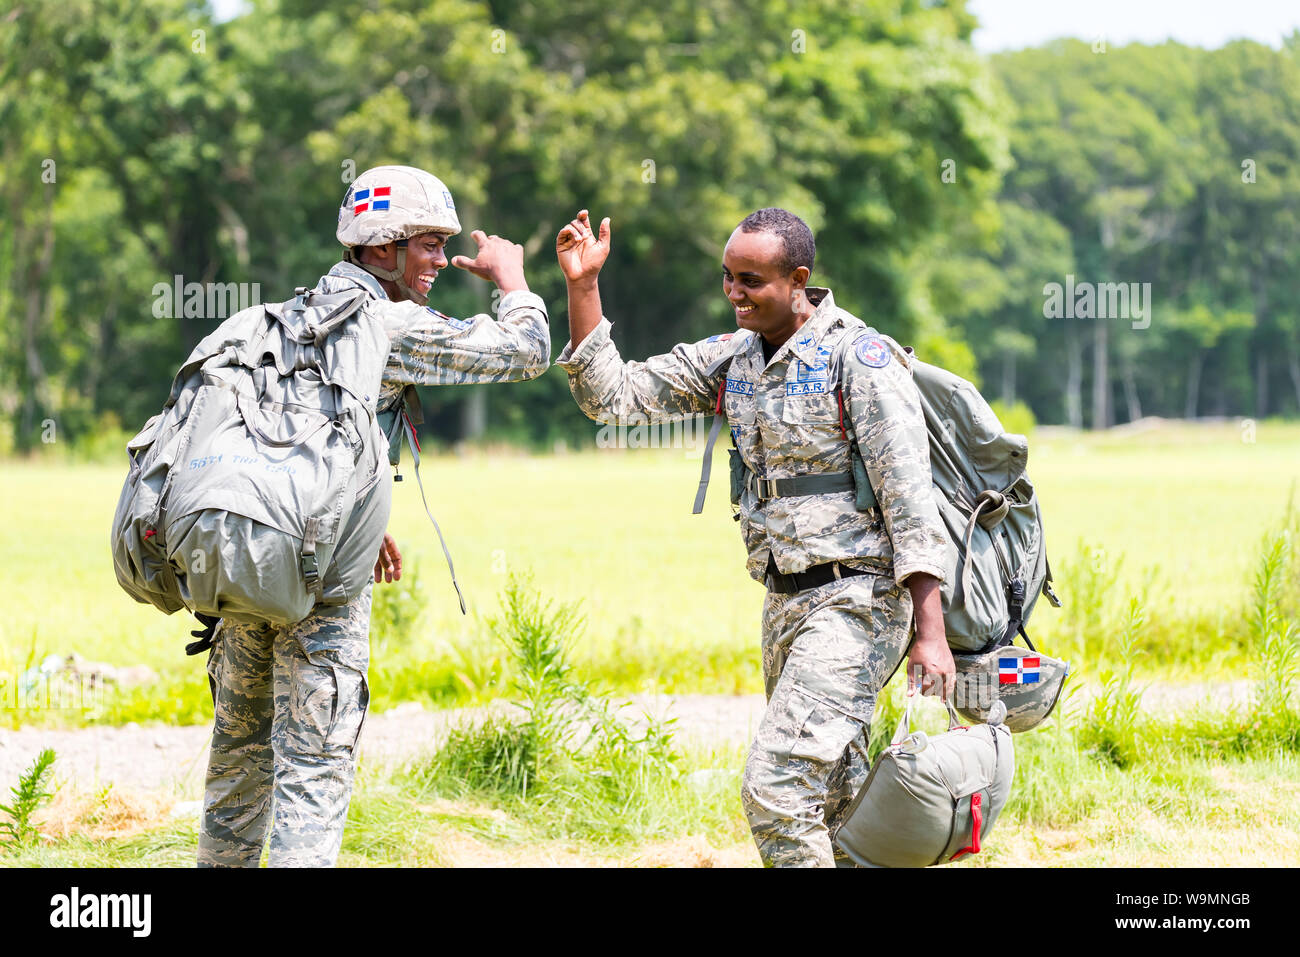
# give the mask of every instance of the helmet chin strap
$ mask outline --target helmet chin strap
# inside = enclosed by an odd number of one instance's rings
[[[405,298],[420,305],[426,305],[427,296],[412,289],[405,283],[404,276],[407,254],[407,241],[403,240],[397,242],[397,260],[395,269],[384,269],[373,264],[361,261],[354,248],[345,249],[345,260],[364,269],[379,278],[394,282]]]

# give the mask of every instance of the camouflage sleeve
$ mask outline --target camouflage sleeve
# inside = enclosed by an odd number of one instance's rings
[[[918,391],[912,380],[908,355],[892,340],[869,331],[852,340],[842,358],[845,407],[893,548],[894,579],[900,585],[913,573],[927,573],[943,581],[945,551],[949,542],[933,495],[928,437]]]
[[[385,389],[407,385],[446,385],[528,380],[546,371],[550,361],[550,335],[545,302],[532,292],[518,291],[507,294],[500,300],[498,320],[484,313],[465,319],[456,319],[411,302],[396,303],[385,309],[384,320],[391,344],[383,379]]]
[[[590,419],[608,423],[626,422],[632,416],[645,416],[647,421],[666,421],[714,411],[723,372],[716,368],[718,359],[729,350],[729,336],[717,336],[692,344],[679,344],[669,353],[652,357],[644,362],[624,362],[611,338],[611,322],[604,318],[576,350],[568,343],[556,363],[568,373],[571,391],[578,405]]]

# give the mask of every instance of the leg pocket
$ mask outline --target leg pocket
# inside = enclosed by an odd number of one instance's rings
[[[787,693],[774,695],[758,731],[755,744],[771,763],[781,765],[794,758],[832,765],[843,756],[850,744],[863,728],[863,722],[792,685]]]
[[[789,752],[790,757],[803,759],[826,764],[834,764],[844,757],[850,745],[863,729],[863,722],[820,700],[811,698],[813,705]]]
[[[335,665],[334,672],[336,691],[334,700],[333,715],[325,741],[326,753],[348,752],[354,753],[363,727],[370,697],[368,685],[364,674],[346,666]]]

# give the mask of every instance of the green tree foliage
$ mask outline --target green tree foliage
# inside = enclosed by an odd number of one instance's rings
[[[338,253],[330,233],[347,182],[365,167],[389,162],[427,166],[449,182],[466,229],[481,227],[525,243],[533,286],[551,302],[561,347],[564,291],[550,251],[555,233],[582,205],[615,219],[616,251],[605,272],[606,300],[627,354],[638,356],[732,326],[717,280],[721,247],[739,219],[759,205],[785,205],[801,213],[820,234],[818,279],[834,285],[842,303],[897,336],[962,355],[934,302],[925,262],[936,236],[959,223],[992,220],[992,198],[1007,154],[988,71],[967,42],[975,23],[962,4],[893,0],[751,4],[673,0],[653,12],[625,0],[513,3],[389,0],[367,4],[258,0],[249,12],[223,24],[185,0],[75,0],[46,9],[10,0],[0,11],[0,40],[6,53],[0,99],[5,135],[6,279],[0,322],[8,368],[2,406],[21,445],[32,445],[40,420],[55,415],[67,435],[95,428],[106,411],[133,425],[157,406],[184,351],[220,317],[154,317],[152,289],[180,274],[187,282],[258,282],[265,299],[283,298],[327,268]],[[508,390],[433,390],[430,420],[445,438],[466,432],[465,406],[485,407],[489,432],[538,441],[591,434],[557,374]],[[491,308],[488,286],[448,270],[434,293],[439,309],[462,314]],[[60,164],[57,182],[40,184],[40,161],[50,155]]]
[[[1010,138],[1014,164],[1003,183],[1000,205],[1003,223],[999,253],[954,258],[948,269],[965,280],[946,301],[957,326],[972,344],[986,376],[1001,376],[1001,399],[1026,398],[1040,419],[1099,427],[1151,413],[1169,416],[1295,414],[1300,405],[1300,322],[1296,322],[1297,188],[1300,130],[1295,99],[1300,41],[1294,38],[1279,51],[1246,40],[1210,51],[1175,44],[1098,49],[1074,40],[995,56],[992,65],[1011,103]],[[1044,284],[1063,283],[1069,274],[1079,283],[1151,283],[1150,314],[1142,320],[1043,318]],[[1013,363],[1027,374],[1008,374]]]
[[[962,0],[665,1],[651,10],[629,0],[370,0],[260,0],[226,23],[192,0],[0,0],[0,412],[18,449],[36,446],[50,418],[65,438],[140,423],[157,408],[186,350],[222,317],[159,308],[159,291],[174,282],[257,283],[263,300],[285,299],[336,261],[335,212],[350,180],[381,162],[426,166],[449,183],[466,230],[452,252],[472,252],[468,231],[480,227],[524,243],[531,285],[551,304],[556,352],[564,344],[564,287],[551,252],[555,232],[582,206],[613,218],[615,246],[601,283],[620,347],[634,359],[734,326],[717,281],[721,249],[738,220],[757,207],[779,204],[802,214],[818,235],[817,281],[832,286],[841,305],[1006,402],[1026,401],[1040,420],[1099,425],[1144,414],[1290,413],[1300,407],[1299,271],[1300,127],[1296,39],[1275,50],[1245,41],[1216,50],[1136,45],[1097,53],[1075,41],[981,59],[969,47],[975,21]],[[431,431],[446,440],[485,436],[526,442],[589,441],[593,429],[573,406],[562,374],[503,389],[433,389],[425,397]],[[1045,319],[1042,287],[1070,275],[1087,282],[1150,282],[1155,306],[1148,330],[1112,320]],[[491,287],[451,268],[439,278],[432,304],[459,315],[492,309]]]

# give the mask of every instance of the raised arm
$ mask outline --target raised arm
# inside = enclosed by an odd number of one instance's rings
[[[570,341],[556,362],[567,371],[574,399],[587,416],[601,422],[627,422],[641,416],[647,421],[677,419],[714,410],[723,373],[717,360],[729,349],[729,343],[717,337],[701,343],[677,345],[671,352],[642,362],[624,362],[610,337],[611,324],[603,315],[597,280],[610,248],[610,219],[602,220],[598,234],[592,232],[588,211],[584,210],[557,234],[557,258],[566,279],[568,291]]]
[[[386,386],[467,384],[531,379],[545,371],[550,362],[550,337],[546,307],[541,298],[530,292],[524,275],[521,246],[477,229],[471,235],[479,247],[475,259],[456,255],[451,263],[497,285],[500,295],[497,320],[485,313],[466,319],[451,318],[432,308],[406,302],[385,306],[385,323],[392,341],[384,379]]]

